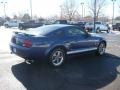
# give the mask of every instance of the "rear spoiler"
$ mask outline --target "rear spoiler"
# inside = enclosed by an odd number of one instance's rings
[[[26,34],[23,32],[14,31],[13,33],[14,35],[21,34]]]
[[[21,35],[19,34],[26,36],[34,36],[36,35],[31,35],[21,31],[22,32],[15,31],[14,30],[13,35],[19,35],[17,34]]]

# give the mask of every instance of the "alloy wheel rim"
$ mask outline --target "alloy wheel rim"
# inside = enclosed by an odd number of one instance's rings
[[[52,56],[52,63],[56,66],[57,66],[61,65],[64,59],[64,55],[62,51],[55,51]]]
[[[102,43],[101,45],[100,43],[99,50],[100,55],[103,55],[105,52],[105,44]]]

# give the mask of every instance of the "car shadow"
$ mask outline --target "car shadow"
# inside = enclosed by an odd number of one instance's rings
[[[116,79],[117,75],[118,73],[119,75],[119,71],[117,71],[117,68],[120,64],[120,57],[115,56],[107,53],[107,54],[104,55],[100,57],[98,57],[91,55],[85,55],[77,57],[72,57],[68,59],[62,67],[56,68],[52,67],[44,62],[39,63],[31,65],[28,65],[23,62],[13,66],[11,67],[14,76],[24,85],[27,90],[95,90],[99,88],[101,88],[109,84],[114,80]]]

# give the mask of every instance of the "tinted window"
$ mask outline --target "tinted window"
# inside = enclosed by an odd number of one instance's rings
[[[10,23],[13,23],[13,21],[10,21]]]
[[[14,21],[14,23],[17,23],[17,21]]]
[[[87,34],[82,30],[81,30],[78,28],[72,28],[68,30],[67,29],[67,34],[70,36],[74,36],[83,35]]]
[[[50,33],[49,36],[54,37],[59,37],[64,36],[64,31],[60,29],[58,29],[58,30]]]
[[[97,24],[101,24],[101,22],[94,22]]]
[[[32,29],[28,29],[27,32],[28,34],[37,35],[47,35],[56,30],[62,28],[60,26],[46,25],[47,26],[43,26],[36,28]]]
[[[93,25],[93,23],[86,23],[89,25]]]

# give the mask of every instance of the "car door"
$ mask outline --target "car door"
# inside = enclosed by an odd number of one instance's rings
[[[69,28],[67,31],[67,35],[68,39],[67,39],[69,43],[69,50],[72,51],[81,51],[79,52],[84,51],[85,51],[89,50],[94,49],[95,45],[95,41],[94,38],[89,35],[84,31],[79,28],[75,27],[71,27],[73,28]]]

